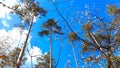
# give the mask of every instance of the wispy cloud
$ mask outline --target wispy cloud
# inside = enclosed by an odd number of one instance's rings
[[[1,47],[3,48],[2,49],[0,51],[2,51],[4,53],[3,51],[7,51],[8,49],[8,51],[16,47],[18,47],[22,46],[23,43],[26,37],[27,30],[22,30],[22,33],[20,28],[13,28],[12,30],[0,29],[0,33],[3,33],[1,34],[0,35],[0,47]],[[18,44],[19,44],[19,45],[18,46]],[[5,46],[3,47],[2,46]]]
[[[10,14],[9,14],[11,10],[7,8],[2,5],[0,5],[0,10],[1,8],[0,13],[0,18],[11,19]],[[3,4],[7,4],[6,5],[11,7],[19,2],[19,0],[0,0],[0,2],[5,3]]]
[[[9,27],[9,25],[6,20],[2,20],[2,22],[1,22],[4,27]]]
[[[5,27],[9,27],[9,25],[7,21],[8,20],[12,19],[12,17],[10,15],[11,10],[7,8],[0,4],[0,10],[1,8],[0,13],[0,18],[2,21],[3,26]],[[10,7],[11,7],[19,2],[19,0],[0,0],[0,2],[4,3],[5,4]]]
[[[33,56],[33,57],[42,55],[41,49],[36,46],[32,46],[34,47],[30,49],[32,50],[29,51],[31,56]]]

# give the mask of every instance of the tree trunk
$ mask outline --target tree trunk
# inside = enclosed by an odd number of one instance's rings
[[[50,28],[50,59],[49,68],[52,68],[52,28]]]
[[[27,47],[27,42],[29,38],[30,32],[32,27],[33,21],[34,16],[32,16],[32,21],[30,23],[28,30],[27,36],[22,48],[20,52],[19,56],[17,60],[17,63],[15,68],[20,68],[21,62],[25,51],[26,45]]]
[[[109,59],[108,62],[107,68],[112,68],[111,61]]]
[[[31,68],[33,68],[32,56],[31,57]]]
[[[110,49],[108,49],[108,56],[109,60],[108,58],[107,61],[108,63],[107,68],[115,68],[112,62],[111,56],[113,56],[112,52],[111,53]],[[113,58],[114,58],[115,57],[113,57]]]
[[[72,49],[74,57],[74,59],[76,64],[76,68],[80,68],[79,67],[76,55],[73,42],[72,43]]]

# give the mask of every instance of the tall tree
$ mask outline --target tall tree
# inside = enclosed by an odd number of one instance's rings
[[[87,19],[88,22],[83,25],[83,28],[85,36],[83,36],[87,39],[85,40],[91,43],[89,44],[83,43],[82,48],[83,46],[83,53],[88,52],[96,52],[99,54],[95,56],[89,56],[86,60],[87,62],[92,61],[100,62],[101,60],[105,60],[107,62],[106,65],[107,68],[114,68],[119,67],[120,62],[119,60],[119,56],[115,53],[118,53],[120,42],[119,40],[118,42],[118,39],[120,35],[120,27],[119,27],[120,25],[118,19],[119,21],[119,8],[116,7],[112,5],[110,6],[108,6],[108,11],[110,14],[115,16],[115,18],[111,21],[107,21],[104,19],[98,16],[94,15],[90,13],[89,13],[91,16],[92,17],[95,17],[96,21],[95,23],[93,19],[92,21],[92,18],[91,19]],[[102,61],[101,64],[103,64]],[[100,57],[97,57],[98,56]]]
[[[24,23],[29,25],[28,30],[28,31],[25,42],[24,43],[18,58],[17,63],[17,64],[16,68],[20,68],[21,60],[23,56],[25,49],[27,45],[27,43],[31,30],[33,23],[34,18],[43,15],[41,16],[45,16],[46,12],[43,8],[39,7],[37,3],[34,2],[34,0],[23,0],[21,4],[20,5],[16,5],[11,8],[15,11],[12,12],[18,14],[20,18],[21,18]]]
[[[61,32],[61,27],[57,25],[57,21],[53,19],[49,19],[44,23],[42,25],[42,31],[40,32],[39,33],[40,36],[47,35],[51,36],[50,37],[50,41],[49,39],[50,43],[50,62],[49,67],[52,68],[52,39],[53,41],[52,37],[53,33],[59,34],[63,34],[63,32]]]

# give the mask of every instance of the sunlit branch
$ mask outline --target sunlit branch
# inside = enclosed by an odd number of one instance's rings
[[[104,55],[108,60],[108,57],[105,53],[103,49],[102,49],[100,45],[97,41],[93,34],[90,32],[88,32],[88,33],[92,40],[97,46],[99,49]]]

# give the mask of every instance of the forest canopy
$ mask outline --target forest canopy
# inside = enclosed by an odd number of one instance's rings
[[[119,50],[120,40],[120,8],[118,3],[120,2],[120,1],[104,1],[104,4],[102,1],[98,2],[89,0],[82,1],[76,0],[40,0],[42,1],[36,0],[1,0],[0,3],[0,22],[1,20],[0,27],[0,60],[0,68],[85,68],[97,68],[95,67],[102,68],[119,68],[120,66],[120,54]]]

